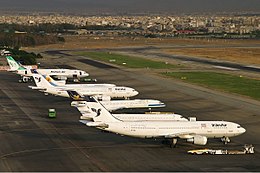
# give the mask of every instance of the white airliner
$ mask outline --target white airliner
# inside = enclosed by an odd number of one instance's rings
[[[165,104],[158,100],[150,99],[136,99],[132,100],[115,100],[105,101],[101,101],[101,103],[108,111],[112,111],[120,109],[145,108],[154,108],[165,107]],[[73,101],[72,103],[71,101],[71,106],[77,107],[80,110],[84,110],[86,106],[86,101]]]
[[[133,100],[112,100],[100,101],[100,102],[108,111],[112,111],[120,109],[138,108],[154,108],[165,107],[165,104],[158,100],[150,99],[135,99]],[[67,90],[67,91],[69,95],[74,101],[71,102],[71,106],[73,106],[77,108],[81,113],[86,112],[90,112],[88,111],[89,107],[87,105],[87,101],[89,98],[82,95],[81,95],[75,91],[73,91]]]
[[[52,94],[54,95],[66,97],[70,97],[67,91],[68,90],[73,90],[82,95],[94,96],[102,100],[109,100],[112,98],[127,98],[132,97],[138,94],[138,92],[134,89],[129,87],[109,86],[102,85],[100,86],[91,86],[75,87],[58,86],[52,83],[50,83],[45,79],[47,78],[48,80],[48,75],[47,77],[39,74],[33,74],[33,78],[35,82],[37,87],[28,86],[33,89],[37,89],[46,93]]]
[[[123,121],[117,118],[106,110],[103,105],[99,103],[96,99],[92,98],[90,102],[87,103],[91,110],[97,114],[93,118],[94,122],[86,120],[79,120],[88,126],[91,126],[118,134],[123,135],[142,138],[163,138],[172,139],[171,146],[175,146],[178,138],[187,140],[187,142],[191,142],[198,145],[207,145],[207,138],[221,138],[222,141],[226,143],[230,141],[229,137],[237,136],[243,134],[246,130],[238,124],[232,122],[222,121],[136,121],[132,122],[128,121]]]
[[[84,71],[80,70],[68,69],[37,69],[37,72],[36,71],[36,69],[32,69],[26,68],[17,63],[11,56],[6,56],[6,58],[10,67],[10,71],[14,71],[18,74],[22,76],[23,81],[26,82],[27,79],[31,77],[33,73],[38,73],[44,75],[54,76],[55,77],[61,79],[74,78],[80,78],[89,76],[89,74]]]
[[[151,112],[148,112],[144,114],[113,114],[116,118],[121,120],[124,121],[188,121],[187,119],[180,115],[172,113]],[[80,119],[88,120],[92,120],[96,116],[96,112],[93,112],[90,107],[87,106],[88,102],[92,101],[96,102],[95,101],[92,97],[84,97],[74,92],[74,94],[72,91],[68,91],[68,92],[72,99],[83,100],[85,99],[87,101],[72,101],[71,105],[77,108],[82,115]],[[126,106],[132,108],[138,108],[140,105],[141,107],[148,106],[146,103],[149,102],[152,104],[152,107],[158,106],[160,107],[165,106],[163,103],[157,100],[145,100],[137,99],[137,107],[135,107],[135,105],[128,104],[129,101],[133,103],[134,103],[135,100],[121,100],[105,101],[100,101],[101,104],[108,110],[115,110],[115,108],[122,108],[122,106]],[[124,104],[119,103],[122,101],[123,103]],[[142,101],[144,101],[144,104],[142,104]]]
[[[63,86],[73,88],[83,87],[87,86],[85,87],[92,86],[111,86],[109,87],[117,86],[114,84],[108,84],[104,83],[100,84],[96,83],[92,84],[88,83],[90,84],[66,84],[66,81],[64,80],[54,80],[51,76],[47,75],[46,76],[47,81],[51,83],[56,86]]]

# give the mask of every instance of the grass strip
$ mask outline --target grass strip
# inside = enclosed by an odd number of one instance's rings
[[[246,77],[227,74],[222,73],[208,72],[169,72],[167,73],[162,73],[162,74],[176,79],[180,79],[187,82],[197,84],[201,86],[205,86],[209,88],[215,89],[227,92],[234,93],[251,97],[252,98],[258,100],[260,100],[260,80],[247,78]]]
[[[118,54],[107,52],[78,52],[77,54],[82,56],[86,56],[91,58],[95,60],[98,60],[111,63],[114,64],[127,67],[130,68],[142,68],[161,69],[168,69],[179,68],[182,66],[178,65],[170,64],[166,62],[149,60],[144,58],[134,56],[130,56],[126,55]]]

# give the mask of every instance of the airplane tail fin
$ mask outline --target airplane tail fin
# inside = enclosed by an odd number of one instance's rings
[[[70,97],[71,98],[76,101],[84,101],[85,99],[85,97],[81,95],[76,91],[71,90],[67,90],[67,92]]]
[[[96,115],[96,113],[91,110],[92,109],[88,107],[86,103],[88,102],[85,101],[72,101],[71,104],[71,106],[76,107],[78,110],[82,115],[80,118],[81,119],[88,120],[92,120],[93,122],[93,117],[97,116]]]
[[[48,75],[47,77],[43,75],[37,74],[32,74],[34,81],[37,87],[46,88],[51,88],[55,86],[48,82]]]
[[[27,68],[25,68],[19,64],[10,56],[6,56],[6,58],[8,62],[10,69],[10,71],[24,70]]]
[[[111,122],[118,122],[122,121],[116,118],[96,99],[94,97],[86,96],[87,105],[90,109],[92,112],[96,114],[93,118],[93,121],[96,122],[100,122],[104,123]]]
[[[51,77],[50,76],[46,76],[46,78],[48,81],[49,82],[53,84],[53,85],[60,86],[65,86],[66,82],[66,80],[58,80],[60,81],[55,80]]]

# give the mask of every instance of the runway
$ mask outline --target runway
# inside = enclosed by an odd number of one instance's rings
[[[50,96],[46,96],[42,93],[29,89],[28,84],[18,83],[18,77],[14,74],[7,72],[0,72],[0,131],[0,171],[260,171],[260,157],[259,153],[260,141],[259,120],[260,112],[258,102],[252,102],[239,97],[208,90],[156,76],[150,71],[115,68],[102,68],[96,65],[88,64],[89,61],[75,61],[83,57],[73,57],[73,64],[70,56],[64,54],[62,58],[49,62],[52,66],[67,58],[64,65],[70,65],[86,71],[101,83],[113,83],[134,88],[141,93],[135,98],[147,98],[158,99],[166,103],[167,107],[158,109],[162,111],[172,111],[186,116],[195,116],[200,120],[221,120],[232,121],[240,124],[248,130],[245,134],[231,139],[231,143],[225,146],[217,140],[209,140],[206,148],[239,149],[246,143],[254,144],[256,153],[252,155],[232,155],[214,156],[210,155],[196,156],[186,154],[187,150],[206,147],[193,145],[179,140],[177,148],[171,149],[167,144],[163,144],[161,140],[132,138],[115,134],[102,132],[94,128],[87,127],[78,122],[80,114],[75,108],[70,106],[70,100],[65,98]],[[48,108],[55,108],[57,112],[57,119],[47,119]],[[44,65],[48,65],[46,61]]]
[[[205,65],[216,66],[220,66],[226,68],[231,68],[237,70],[243,70],[249,72],[260,72],[260,67],[256,66],[245,65],[237,63],[231,62],[226,62],[218,60],[210,59],[206,58],[202,58],[187,56],[175,55],[171,55],[159,52],[160,49],[165,49],[186,48],[224,48],[222,47],[229,48],[259,48],[259,44],[255,44],[251,45],[228,45],[222,46],[224,45],[186,45],[164,46],[151,46],[127,48],[121,48],[99,49],[89,49],[67,50],[55,50],[45,51],[45,53],[54,55],[71,56],[70,54],[63,52],[72,51],[113,51],[134,52],[140,54],[138,55],[151,56],[155,56],[163,58],[169,58],[175,60],[188,62],[197,63]]]

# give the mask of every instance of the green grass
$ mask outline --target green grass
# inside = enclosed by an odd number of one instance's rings
[[[167,63],[160,61],[156,61],[150,60],[143,58],[132,56],[125,55],[112,53],[104,52],[78,52],[77,54],[82,56],[86,56],[96,60],[107,62],[118,65],[123,66],[130,68],[142,68],[161,69],[170,69],[182,67],[179,65],[175,65]]]
[[[161,73],[164,75],[178,79],[181,79],[188,82],[193,83],[215,89],[228,92],[235,93],[242,95],[248,96],[257,100],[260,100],[260,80],[252,79],[240,76],[231,75],[227,74],[210,72],[173,72],[169,73]]]

